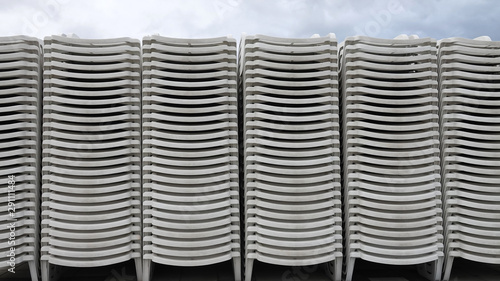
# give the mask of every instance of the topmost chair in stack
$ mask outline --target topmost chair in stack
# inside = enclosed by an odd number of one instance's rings
[[[444,280],[449,280],[454,257],[459,257],[479,262],[500,264],[500,115],[500,42],[493,42],[488,38],[478,38],[474,40],[459,38],[450,38],[439,41],[439,63],[442,131],[442,166],[445,221],[445,242],[446,256]]]
[[[77,267],[95,267],[113,264],[135,259],[137,273],[141,278],[141,169],[140,148],[141,120],[140,41],[128,38],[106,39],[82,39],[57,36],[45,37],[44,46],[43,151],[42,190],[42,281],[49,281],[49,265]]]
[[[338,87],[337,74],[337,43],[334,33],[327,36],[303,39],[270,37],[261,35],[241,37],[239,68],[243,121],[242,129],[244,149],[244,171],[246,259],[245,280],[250,281],[254,260],[266,263],[288,266],[303,266],[324,263],[334,264],[334,280],[340,280],[342,260],[339,127]]]
[[[39,248],[39,195],[40,191],[39,172],[39,148],[41,80],[41,41],[35,38],[23,36],[14,36],[10,37],[0,37],[0,202],[0,272],[7,271],[13,267],[14,273],[23,262],[28,262],[32,281],[38,280]],[[16,250],[11,252],[11,247]]]
[[[232,260],[235,280],[241,280],[240,234],[238,168],[236,61],[236,40],[230,37],[202,39],[185,39],[150,36],[143,39],[143,115],[144,245],[144,281],[148,281],[152,274],[151,263],[179,266],[196,266],[209,265]]]
[[[343,116],[343,188],[345,231],[346,280],[351,280],[356,258],[373,262],[394,265],[404,265],[434,263],[429,272],[419,271],[431,280],[440,280],[443,257],[439,153],[439,136],[436,40],[403,36],[389,40],[358,36],[347,38],[340,49],[342,106]]]

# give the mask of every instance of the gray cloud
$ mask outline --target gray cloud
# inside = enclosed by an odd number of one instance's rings
[[[392,38],[402,33],[433,37],[437,39],[457,36],[471,38],[487,34],[494,40],[500,40],[500,32],[498,28],[500,21],[500,7],[495,0],[432,0],[428,1],[406,0],[359,0],[355,1],[335,0],[173,0],[166,1],[148,0],[141,1],[125,0],[92,0],[82,1],[66,0],[12,1],[2,0],[0,36],[23,34],[42,38],[48,35],[66,33],[74,33],[83,38],[104,38],[128,36],[140,39],[146,35],[157,33],[167,36],[189,38],[222,36],[231,34],[238,39],[243,31],[249,34],[263,34],[287,37],[308,37],[316,33],[323,35],[331,32],[336,33],[338,40],[342,41],[346,36],[366,35],[384,38]]]

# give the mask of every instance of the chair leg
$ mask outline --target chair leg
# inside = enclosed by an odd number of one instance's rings
[[[342,257],[335,259],[334,263],[335,263],[334,281],[341,281],[342,275]]]
[[[241,281],[241,259],[240,257],[237,257],[233,258],[233,265],[234,277],[235,281]]]
[[[348,281],[352,281],[352,279],[354,268],[355,262],[355,258],[348,258],[346,261],[346,279],[344,280]]]
[[[41,261],[41,277],[42,281],[51,281],[49,277],[50,275],[50,265],[48,261]]]
[[[142,281],[143,275],[142,262],[141,258],[135,258],[135,264],[137,280],[140,281]]]
[[[325,268],[325,273],[330,277],[332,281],[341,281],[342,273],[342,260],[341,258],[337,258],[332,261],[328,262],[324,264]]]
[[[36,266],[36,262],[34,261],[30,261],[28,262],[31,278],[32,281],[38,281],[38,271]]]
[[[151,259],[150,261],[149,259],[147,260],[143,260],[142,277],[142,281],[150,281],[152,276],[152,270],[153,272],[152,263],[153,263]]]
[[[248,259],[246,260],[245,273],[245,281],[251,281],[252,279],[252,270],[253,272],[254,259]]]
[[[441,279],[442,270],[443,262],[443,258],[438,258],[438,259],[432,262],[430,262],[418,265],[417,267],[419,275],[420,275],[428,280],[433,281],[440,281]]]
[[[442,274],[443,268],[443,258],[439,258],[436,262],[435,265],[435,269],[434,280],[437,281],[441,281]]]
[[[450,277],[452,268],[452,264],[453,264],[454,257],[452,257],[448,256],[445,260],[444,273],[442,281],[448,281]]]

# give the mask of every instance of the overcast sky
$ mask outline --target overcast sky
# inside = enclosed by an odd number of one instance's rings
[[[50,35],[74,33],[81,38],[98,38],[131,37],[139,39],[146,35],[157,34],[170,37],[199,38],[231,35],[238,39],[243,31],[248,34],[261,34],[285,37],[309,37],[314,34],[324,35],[335,32],[339,41],[343,41],[346,36],[363,35],[384,38],[392,38],[400,34],[415,34],[421,37],[432,37],[438,39],[450,37],[473,38],[484,35],[490,36],[493,40],[500,41],[500,1],[496,0],[323,0],[146,0],[138,1],[122,0],[0,0],[0,36],[24,34],[41,38]]]

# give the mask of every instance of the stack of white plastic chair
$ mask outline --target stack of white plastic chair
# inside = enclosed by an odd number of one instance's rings
[[[449,279],[454,258],[458,257],[485,263],[500,264],[500,109],[500,43],[482,39],[474,40],[458,38],[442,39],[439,44],[439,60],[442,136],[442,166],[445,221],[445,251],[446,259],[443,281]]]
[[[245,216],[245,279],[250,281],[254,261],[286,266],[302,266],[329,263],[331,276],[336,280],[340,280],[342,264],[342,234],[341,222],[339,112],[337,65],[337,43],[334,33],[324,37],[317,36],[306,39],[286,39],[259,35],[241,37],[239,70],[242,93],[243,119]]]
[[[52,36],[45,38],[44,47],[43,137],[42,180],[42,280],[47,281],[50,275],[49,266],[54,265],[74,267],[93,267],[114,264],[134,259],[138,276],[142,277],[141,248],[141,142],[141,99],[141,78],[140,40],[125,38],[96,40]]]
[[[421,39],[403,36],[389,40],[364,37],[348,37],[340,49],[343,122],[343,164],[346,265],[346,280],[351,280],[356,258],[378,263],[394,265],[407,265],[420,264],[419,271],[430,280],[440,280],[443,254],[442,220],[439,155],[439,133],[436,40],[427,38]]]
[[[0,272],[9,271],[14,278],[18,267],[24,262],[28,262],[32,281],[38,280],[39,242],[39,149],[39,104],[41,89],[39,84],[41,72],[41,47],[39,39],[23,36],[0,37],[0,182]]]
[[[236,57],[236,40],[230,37],[203,39],[181,39],[156,36],[148,36],[143,39],[143,123],[144,259],[144,281],[150,280],[153,271],[151,267],[155,263],[176,266],[196,266],[209,265],[232,260],[235,280],[241,280],[240,234],[238,168]]]

